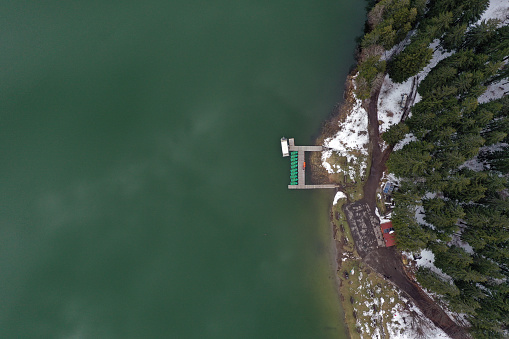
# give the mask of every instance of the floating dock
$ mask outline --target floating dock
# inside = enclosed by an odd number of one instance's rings
[[[298,179],[297,184],[288,185],[288,189],[333,189],[339,186],[334,184],[312,185],[305,185],[305,152],[314,151],[323,151],[323,146],[295,146],[294,138],[290,138],[288,141],[288,150],[291,152],[298,152]],[[281,140],[283,148],[283,137]],[[283,156],[285,156],[284,151],[283,152]]]

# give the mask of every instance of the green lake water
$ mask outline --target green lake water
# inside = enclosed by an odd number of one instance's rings
[[[295,137],[298,145],[309,144],[341,96],[345,77],[353,63],[354,39],[362,33],[365,1],[346,0],[290,1],[281,0],[65,1],[0,1],[0,338],[346,338],[339,301],[334,287],[328,209],[333,192],[289,191],[289,158],[281,158],[280,136]]]

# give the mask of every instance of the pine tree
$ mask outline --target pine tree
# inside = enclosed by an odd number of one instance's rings
[[[503,338],[500,329],[509,326],[509,284],[506,282],[501,283],[483,284],[490,294],[480,300],[480,307],[476,312],[475,317],[470,317],[469,321],[472,324],[473,330],[472,332],[476,338]]]
[[[411,7],[416,9],[418,18],[419,17],[422,17],[424,14],[426,10],[426,0],[411,0]]]
[[[449,11],[439,13],[437,16],[436,16],[429,19],[424,25],[424,30],[421,30],[420,33],[427,38],[431,40],[438,38],[440,38],[449,27],[450,24],[454,21],[453,17],[453,13]]]
[[[442,174],[438,171],[433,171],[428,175],[426,176],[426,180],[423,184],[424,187],[423,190],[432,193],[441,192],[447,184],[447,183]]]
[[[492,256],[480,251],[489,245],[492,245],[509,241],[509,218],[503,214],[503,211],[479,205],[467,205],[463,207],[466,214],[464,220],[466,227],[461,236],[462,239],[470,244],[476,251],[494,259]]]
[[[452,282],[446,281],[441,277],[430,269],[425,267],[419,267],[416,274],[416,277],[419,283],[425,288],[435,293],[443,295],[447,295],[454,296],[459,295],[460,291]]]
[[[483,132],[482,137],[486,140],[485,143],[486,146],[493,145],[499,143],[503,141],[507,138],[508,134],[507,132],[503,131],[493,130],[495,131]]]
[[[473,74],[469,72],[462,72],[464,73],[460,73],[452,83],[453,87],[457,88],[457,89],[459,93],[463,93],[467,91],[471,86],[473,81]]]
[[[494,35],[490,35],[490,39],[485,43],[476,47],[476,52],[485,54],[489,56],[491,61],[497,62],[498,61],[506,61],[509,57],[509,25],[505,25],[496,29],[496,30]]]
[[[440,198],[432,198],[430,199],[423,199],[423,204],[425,211],[425,221],[429,223],[435,227],[436,231],[448,236],[459,230],[457,223],[459,219],[463,217],[465,214],[461,206],[454,202],[449,200],[445,201]]]
[[[461,24],[470,24],[476,22],[489,5],[489,0],[430,0],[428,6],[429,10],[426,14],[427,20],[430,18],[436,17],[442,13],[449,11],[453,11],[454,22]]]
[[[492,244],[487,244],[481,248],[477,250],[478,253],[494,260],[502,264],[499,266],[502,272],[504,268],[508,267],[509,255],[509,242],[500,242]],[[508,273],[506,268],[504,272],[506,276],[509,275],[509,271]]]
[[[386,63],[384,60],[380,60],[380,55],[376,55],[374,56],[370,56],[365,59],[359,63],[358,68],[358,75],[356,81],[357,88],[356,89],[356,94],[359,99],[363,100],[369,98],[373,84],[376,78],[381,74],[385,72]]]
[[[409,130],[408,126],[403,122],[401,122],[390,126],[388,130],[382,134],[382,136],[383,140],[387,142],[389,145],[394,145],[398,142],[404,139]]]
[[[500,20],[491,19],[489,20],[485,20],[469,29],[470,30],[466,33],[463,48],[468,49],[473,49],[482,50],[496,35],[496,30]]]
[[[418,92],[421,96],[425,96],[433,90],[437,86],[444,86],[456,77],[457,73],[457,69],[453,67],[449,66],[445,66],[436,68],[438,67],[433,68],[426,78],[419,84],[418,88]]]
[[[459,173],[455,173],[449,177],[445,180],[446,184],[443,189],[444,196],[450,199],[457,200],[464,192],[468,190],[471,183],[471,179],[463,174]]]
[[[422,142],[411,142],[398,151],[393,153],[387,164],[389,170],[399,176],[412,177],[416,177],[424,175],[429,168],[429,164],[432,159],[430,151],[433,147],[432,145]]]
[[[444,36],[442,37],[441,44],[444,49],[449,52],[455,50],[459,49],[462,45],[464,40],[464,36],[467,29],[467,24],[459,24],[452,26],[449,30],[445,32]]]
[[[488,259],[477,254],[474,254],[474,261],[472,265],[473,269],[485,276],[498,279],[503,279],[504,275],[500,274],[500,268],[498,264],[492,260]]]
[[[430,43],[430,39],[420,39],[411,42],[389,65],[389,74],[392,80],[398,83],[401,83],[405,81],[410,77],[417,74],[419,72],[428,64],[432,57],[433,50],[428,47]]]
[[[415,211],[411,212],[412,210],[402,204],[397,203],[392,213],[392,223],[395,230],[397,247],[401,250],[405,250],[414,252],[425,248],[428,242],[433,238],[431,234],[420,226],[415,219]]]
[[[480,304],[478,302],[471,300],[468,299],[466,300],[460,296],[450,296],[446,298],[448,302],[449,309],[453,311],[453,312],[462,313],[466,314],[471,315],[475,314],[475,310],[479,308]]]
[[[410,0],[380,0],[368,14],[368,24],[372,31],[364,35],[361,45],[364,48],[376,44],[384,46],[384,48],[389,49],[395,44],[401,41],[410,30],[417,17],[417,9],[410,6]]]
[[[442,100],[436,100],[425,98],[413,106],[412,106],[411,110],[412,114],[410,118],[406,120],[406,124],[410,127],[410,131],[415,132],[422,129],[427,130],[434,123],[436,116],[435,111],[438,111],[442,104]]]
[[[479,159],[489,166],[490,169],[496,171],[503,173],[509,173],[509,147],[505,146],[501,150],[497,151],[485,151],[480,154]]]
[[[481,146],[484,145],[485,140],[478,134],[473,133],[464,134],[458,135],[457,140],[459,146],[459,150],[462,155],[469,159],[477,155]]]
[[[477,99],[472,97],[467,97],[460,102],[460,108],[462,119],[454,126],[458,129],[458,134],[479,134],[484,126],[492,119],[493,115],[488,111],[484,109],[479,109]]]
[[[454,12],[454,16],[458,18],[461,23],[465,23],[470,24],[475,22],[479,20],[483,12],[488,8],[489,4],[489,0],[460,0],[457,4],[453,11]]]
[[[469,266],[460,266],[450,263],[440,263],[440,267],[444,272],[452,277],[455,281],[478,282],[482,282],[488,279],[480,273],[474,270]]]

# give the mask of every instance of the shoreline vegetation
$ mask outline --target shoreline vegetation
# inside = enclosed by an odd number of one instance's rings
[[[382,0],[369,3],[365,33],[360,40],[357,53],[357,67],[347,76],[343,102],[325,124],[315,143],[329,149],[321,154],[313,154],[310,160],[313,180],[340,184],[330,211],[330,219],[337,256],[337,282],[350,338],[413,338],[422,337],[449,338],[501,338],[509,335],[509,131],[509,25],[509,7],[501,0],[431,0]],[[347,205],[363,200],[381,220],[393,220],[398,247],[390,252],[406,281],[384,274],[358,252],[344,209]],[[386,205],[381,185],[390,180],[401,187],[391,197],[394,204]],[[416,299],[412,291],[423,295]],[[442,314],[432,316],[438,308]],[[414,286],[400,288],[409,282]]]

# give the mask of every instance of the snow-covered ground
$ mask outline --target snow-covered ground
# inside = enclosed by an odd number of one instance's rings
[[[432,251],[427,249],[420,251],[419,255],[421,258],[416,260],[417,267],[418,266],[420,266],[430,268],[435,272],[437,272],[433,269],[436,268],[434,264],[435,257]]]
[[[421,225],[428,227],[432,229],[435,229],[435,227],[431,224],[425,221],[425,211],[423,206],[421,205],[415,207],[415,220]]]
[[[451,244],[452,244],[458,247],[463,248],[466,252],[470,254],[474,254],[474,251],[472,247],[468,243],[463,241],[459,235],[455,234],[452,237]]]
[[[386,75],[381,90],[378,103],[378,118],[381,123],[379,127],[380,134],[384,132],[392,125],[400,122],[403,112],[401,105],[404,105],[404,101],[402,104],[402,98],[404,94],[410,95],[410,92],[412,88],[413,77],[402,83],[395,83],[390,79],[389,75]],[[433,68],[437,65],[439,61],[451,55],[453,53],[446,52],[439,48],[439,40],[435,39],[428,47],[434,50],[433,56],[430,62],[417,76],[419,80],[424,79],[431,70]],[[414,103],[420,102],[420,95],[417,95]]]
[[[484,103],[488,102],[492,100],[498,99],[505,95],[509,92],[509,80],[505,79],[503,79],[500,81],[492,84],[488,86],[487,90],[478,98],[478,102],[480,103]]]
[[[491,0],[488,8],[483,14],[478,22],[479,23],[484,20],[493,19],[497,19],[501,21],[500,25],[509,24],[509,5],[507,0]]]
[[[465,161],[466,162],[459,167],[460,169],[464,167],[465,167],[474,171],[478,172],[483,170],[484,168],[484,164],[478,160],[477,156],[474,156],[472,159]]]
[[[358,279],[361,283],[359,291],[372,291],[373,296],[363,302],[363,306],[364,311],[362,311],[363,321],[357,319],[357,327],[361,329],[364,334],[368,335],[372,338],[408,339],[423,338],[431,339],[438,338],[444,339],[449,338],[441,329],[436,327],[419,309],[413,302],[402,295],[402,293],[396,290],[397,302],[395,296],[387,295],[380,295],[381,289],[379,285],[375,286],[368,280],[362,278],[362,270],[359,274]],[[385,323],[388,333],[384,331],[384,335],[380,333],[381,326],[373,326],[373,320],[377,324]],[[351,274],[352,278],[354,274],[352,270]],[[370,318],[372,321],[365,321]]]
[[[369,140],[368,129],[368,116],[367,112],[362,106],[362,101],[355,97],[355,102],[351,111],[344,121],[339,124],[340,130],[334,137],[326,139],[324,145],[329,150],[322,152],[322,163],[325,169],[330,173],[337,173],[341,171],[340,165],[328,163],[328,159],[335,153],[340,156],[348,158],[348,171],[344,174],[349,176],[351,180],[355,180],[356,177],[361,176],[365,173],[367,166],[366,159],[368,155]]]
[[[413,141],[416,141],[417,139],[412,133],[408,133],[403,140],[399,141],[393,148],[393,151],[396,151],[403,148],[406,144],[408,144]]]
[[[403,112],[401,105],[402,99],[404,94],[409,94],[411,89],[412,82],[412,78],[401,84],[394,83],[387,74],[384,80],[380,94],[378,105],[378,119],[382,122],[379,127],[380,134],[384,132],[392,125],[400,122]]]
[[[437,339],[444,338],[442,339],[450,338],[447,334],[437,327],[426,317],[422,313],[419,308],[400,295],[400,298],[404,300],[409,309],[402,309],[396,305],[391,311],[393,316],[392,321],[388,327],[389,332],[389,338],[394,339],[407,339],[422,338]]]
[[[473,158],[466,161],[459,167],[460,169],[464,167],[465,167],[472,170],[477,172],[481,171],[485,169],[485,164],[479,160],[477,156],[474,156]],[[509,145],[506,143],[497,143],[497,144],[486,146],[481,147],[480,152],[488,151],[492,152],[499,151],[503,149],[503,147],[507,147]],[[490,168],[490,164],[486,164],[486,168]]]
[[[452,281],[452,278],[447,274],[443,272],[440,268],[436,267],[434,263],[435,259],[435,255],[432,251],[428,249],[423,249],[425,250],[421,250],[420,254],[421,258],[416,260],[417,267],[418,266],[420,266],[428,268],[433,272],[437,274],[442,278],[447,281]]]

